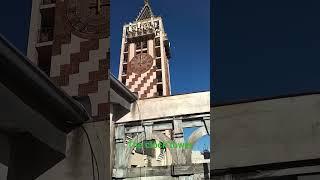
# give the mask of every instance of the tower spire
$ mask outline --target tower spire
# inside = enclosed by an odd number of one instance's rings
[[[144,0],[144,5],[139,14],[137,18],[136,17],[137,22],[138,20],[142,20],[150,18],[154,16],[149,3],[149,0]]]

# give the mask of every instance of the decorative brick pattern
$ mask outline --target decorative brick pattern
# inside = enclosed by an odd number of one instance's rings
[[[108,104],[110,99],[109,94],[108,76],[109,70],[110,55],[109,52],[109,43],[108,45],[109,38],[103,39],[99,39],[95,38],[91,39],[78,38],[76,34],[72,33],[72,29],[65,15],[66,8],[63,1],[57,1],[55,11],[56,11],[54,35],[52,54],[53,71],[51,79],[55,84],[63,89],[71,96],[89,96],[91,101],[91,108],[92,116],[94,120],[108,119],[110,110]]]
[[[155,62],[154,64],[150,70],[145,73],[141,74],[137,74],[133,73],[129,70],[128,69],[128,73],[126,81],[126,86],[133,92],[134,92],[138,93],[138,97],[141,99],[142,98],[147,98],[154,97],[156,94],[156,86],[157,82],[156,75],[156,69]]]

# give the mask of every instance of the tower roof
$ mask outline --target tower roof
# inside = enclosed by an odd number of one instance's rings
[[[137,16],[136,21],[147,19],[148,19],[154,16],[150,5],[148,0],[144,0],[144,6],[139,13],[138,18]]]

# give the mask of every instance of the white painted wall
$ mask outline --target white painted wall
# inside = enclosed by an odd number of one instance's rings
[[[308,95],[304,96],[269,100],[247,103],[217,107],[213,108],[213,123],[211,132],[213,132],[211,145],[212,143],[212,168],[219,169],[248,166],[263,164],[319,158],[320,150],[320,95]]]
[[[137,103],[133,104],[131,108],[131,112],[126,115],[116,122],[128,122],[141,119],[150,119],[177,116],[190,114],[210,112],[210,92],[208,91],[206,92],[193,93],[187,94],[179,95],[163,97],[138,100]]]

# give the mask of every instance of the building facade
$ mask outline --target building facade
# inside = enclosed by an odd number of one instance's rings
[[[55,179],[71,179],[86,180],[95,177],[107,180],[111,178],[110,163],[110,122],[110,100],[109,60],[109,29],[109,0],[90,1],[86,0],[32,0],[32,10],[31,15],[27,57],[45,73],[49,76],[52,82],[58,87],[68,96],[73,98],[85,108],[90,117],[90,119],[66,135],[67,139],[65,151],[65,158],[37,178],[46,180]]]
[[[33,62],[49,76],[56,85],[60,87],[69,95],[90,101],[90,108],[88,107],[88,112],[96,119],[102,119],[108,116],[108,95],[105,89],[109,88],[108,80],[109,56],[109,0],[103,0],[95,2],[91,2],[86,0],[33,0],[30,24],[28,48],[27,56]]]

